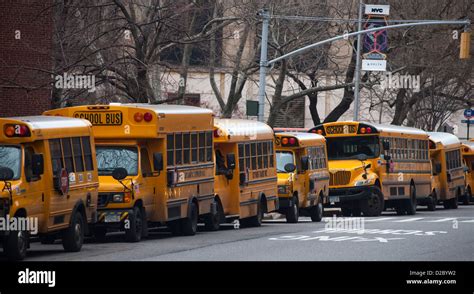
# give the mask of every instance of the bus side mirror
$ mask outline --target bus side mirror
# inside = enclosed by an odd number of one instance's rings
[[[383,146],[382,146],[385,151],[391,150],[390,149],[390,142],[388,140],[384,140],[382,143]]]
[[[227,165],[228,169],[233,170],[234,170],[236,166],[235,156],[236,155],[232,153],[228,153],[227,155],[226,153],[226,157]]]
[[[13,179],[14,178],[14,174],[13,170],[7,167],[0,167],[0,181],[9,181]]]
[[[124,168],[117,168],[112,171],[112,176],[115,180],[120,181],[121,181],[127,177],[128,175],[128,173],[126,169]]]
[[[308,170],[309,168],[309,157],[307,156],[302,156],[301,159],[301,169],[303,172]]]
[[[154,153],[153,154],[153,162],[155,171],[162,171],[163,169],[163,154],[158,152]]]
[[[32,157],[31,161],[32,167],[32,171],[33,175],[38,176],[42,175],[44,172],[44,159],[42,154],[33,154]]]
[[[292,163],[288,163],[284,166],[284,170],[288,173],[294,172],[296,168],[296,166]]]

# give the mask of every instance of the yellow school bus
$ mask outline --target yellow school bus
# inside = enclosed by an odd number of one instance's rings
[[[209,216],[214,210],[214,185],[213,140],[213,115],[210,110],[189,106],[173,105],[115,104],[70,107],[46,112],[46,114],[67,116],[88,119],[93,125],[96,147],[99,177],[98,223],[93,230],[98,240],[103,239],[107,231],[124,230],[126,241],[137,242],[148,235],[148,226],[158,226],[166,224],[175,235],[192,235],[196,234],[198,220],[214,219]]]
[[[454,135],[448,133],[438,132],[429,132],[430,148],[430,156],[432,165],[433,179],[432,197],[436,203],[442,203],[445,209],[454,209],[458,208],[458,201],[462,200],[465,188],[465,181],[464,168],[462,162],[461,150],[462,146],[458,138]]]
[[[474,183],[474,141],[469,141],[471,142],[466,142],[462,144],[462,154],[463,160],[465,167],[465,191],[463,199],[463,204],[468,205],[472,201],[474,201],[473,197]]]
[[[97,220],[97,210],[98,179],[91,125],[88,121],[79,119],[39,116],[0,118],[0,178],[2,189],[0,201],[0,217],[7,221],[15,218],[17,223],[37,224],[36,228],[18,227],[0,231],[0,238],[3,244],[4,251],[9,258],[17,260],[23,259],[29,246],[29,236],[37,233],[43,243],[52,243],[58,238],[62,238],[63,249],[73,252],[80,251],[84,238],[89,229],[89,225]]]
[[[236,119],[215,119],[214,142],[216,167],[215,184],[215,191],[221,217],[221,221],[229,221],[240,219],[241,224],[249,226],[261,226],[264,213],[278,210],[277,185],[277,174],[276,169],[273,130],[266,124],[255,121]]]
[[[346,216],[363,214],[367,216],[378,216],[386,208],[394,208],[398,214],[415,214],[417,201],[426,199],[430,196],[431,180],[431,169],[428,148],[428,133],[415,128],[352,121],[326,123],[315,127],[309,131],[325,136],[327,143],[330,177],[329,192],[331,205],[341,208],[342,214]]]
[[[275,134],[276,156],[278,179],[279,212],[285,215],[288,223],[297,223],[300,215],[305,216],[310,216],[312,221],[318,222],[321,221],[323,214],[323,206],[328,200],[329,176],[326,151],[326,141],[323,136],[311,133],[295,133],[284,132]]]

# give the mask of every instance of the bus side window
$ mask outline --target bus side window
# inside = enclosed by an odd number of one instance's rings
[[[25,175],[27,182],[33,182],[39,180],[40,180],[40,176],[35,175],[33,174],[32,165],[32,157],[35,152],[32,146],[26,146],[24,149],[24,155],[25,153],[24,161],[25,159],[24,169]]]
[[[141,148],[140,151],[140,161],[142,173],[143,178],[144,177],[148,177],[153,176],[150,160],[148,152],[146,148]]]

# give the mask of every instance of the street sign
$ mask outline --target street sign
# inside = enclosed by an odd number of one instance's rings
[[[390,5],[373,5],[365,4],[365,14],[368,15],[389,15]]]
[[[474,115],[474,109],[466,109],[464,112],[464,117],[467,119],[469,119],[473,117]]]
[[[249,116],[258,116],[258,101],[247,100],[246,103],[246,115]]]
[[[474,125],[474,120],[461,120],[462,123],[465,123],[470,125]]]
[[[386,71],[387,60],[375,60],[363,59],[362,62],[362,71]]]

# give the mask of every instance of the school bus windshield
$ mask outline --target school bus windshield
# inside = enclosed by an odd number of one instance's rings
[[[280,173],[286,173],[284,166],[289,163],[295,164],[294,163],[293,153],[288,151],[277,151],[276,154],[277,168],[277,172]]]
[[[337,160],[356,159],[357,155],[361,154],[365,154],[369,158],[378,158],[380,150],[378,136],[352,136],[348,137],[326,137],[327,142],[328,158],[330,160]]]
[[[20,178],[21,155],[21,151],[20,147],[16,146],[10,146],[0,145],[0,166],[11,168],[14,173],[13,181],[14,180],[16,180]]]
[[[138,174],[138,151],[136,147],[114,146],[96,146],[96,155],[97,159],[98,169],[99,176],[111,175],[113,170],[117,168],[125,168],[129,175],[133,176]]]

